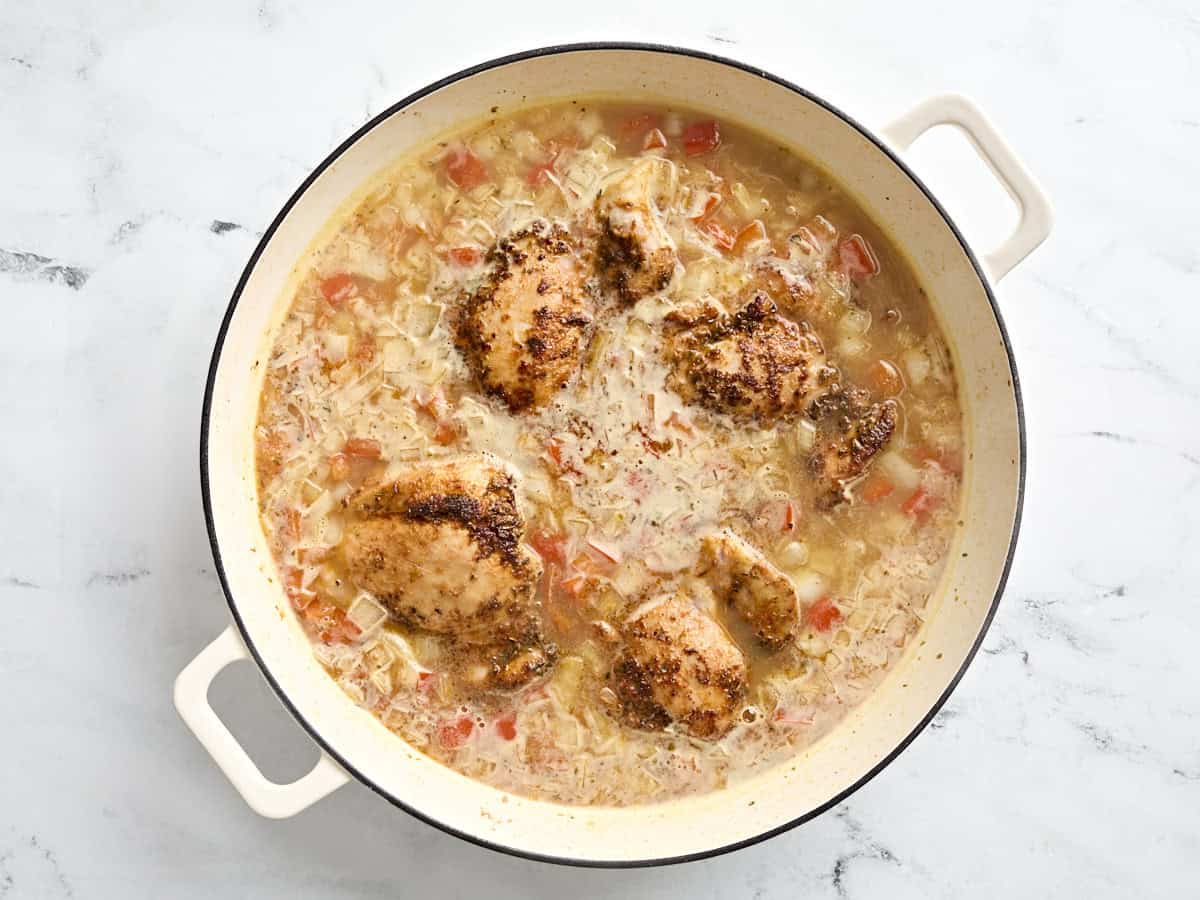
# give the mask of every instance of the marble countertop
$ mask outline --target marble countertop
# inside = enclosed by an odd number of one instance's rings
[[[741,897],[1186,896],[1200,880],[1200,232],[1200,15],[1181,0],[1126,5],[1023,0],[988,5],[763,2],[754,7],[609,3],[585,12],[564,5],[521,16],[498,5],[303,4],[286,0],[154,5],[118,3],[5,4],[0,22],[0,290],[7,322],[0,332],[0,461],[0,680],[0,897],[282,896]],[[355,783],[290,821],[264,821],[244,805],[174,713],[169,688],[179,669],[229,622],[204,533],[197,474],[198,409],[213,336],[236,278],[261,231],[304,175],[353,128],[409,91],[472,62],[531,46],[569,40],[634,38],[685,44],[750,60],[825,95],[868,123],[884,123],[930,93],[959,89],[979,101],[1041,179],[1057,208],[1056,232],[999,290],[1026,392],[1030,468],[1023,534],[1006,596],[980,656],[938,718],[894,764],[835,811],[783,836],[723,858],[662,870],[603,872],[548,867],[475,848],[410,819]],[[225,672],[212,699],[270,776],[300,775],[317,755],[249,664]],[[913,158],[982,246],[1004,233],[1006,209],[961,142],[930,139]]]

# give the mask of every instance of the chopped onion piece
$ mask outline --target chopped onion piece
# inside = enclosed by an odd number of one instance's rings
[[[806,419],[800,419],[797,424],[796,433],[797,444],[800,451],[806,453],[812,451],[816,442],[817,430],[814,423]]]
[[[931,372],[931,362],[923,350],[917,349],[911,349],[902,354],[901,361],[905,369],[909,384],[916,386],[923,384]]]

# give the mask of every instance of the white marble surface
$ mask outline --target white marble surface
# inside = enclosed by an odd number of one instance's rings
[[[1200,875],[1200,254],[1200,14],[1183,0],[1138,3],[870,4],[604,4],[585,13],[562,4],[519,15],[511,5],[364,3],[122,3],[5,3],[0,9],[0,285],[6,327],[0,330],[0,524],[0,897],[276,896],[731,897],[1195,896]],[[355,784],[290,822],[263,821],[245,807],[176,717],[169,699],[173,676],[228,620],[204,535],[197,474],[198,413],[212,338],[234,282],[260,231],[310,168],[365,118],[427,81],[482,59],[541,43],[600,38],[666,40],[743,57],[819,91],[870,123],[881,123],[929,93],[956,88],[977,98],[1040,177],[1058,208],[1057,232],[1000,289],[1026,392],[1030,461],[1024,532],[1007,594],[983,652],[940,717],[895,764],[836,811],[781,837],[725,858],[664,870],[606,873],[548,867],[477,849],[412,820]],[[295,776],[316,754],[248,665],[221,679],[213,698],[271,775]],[[984,244],[1003,231],[1003,212],[979,167],[955,163],[962,146],[932,139],[916,160]]]

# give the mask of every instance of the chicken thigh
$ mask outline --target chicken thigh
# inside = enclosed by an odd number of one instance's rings
[[[715,741],[730,730],[747,689],[747,670],[742,653],[717,622],[696,608],[685,594],[678,593],[647,604],[625,623],[623,634],[625,646],[613,669],[614,686],[624,719],[634,727],[646,730],[661,730],[674,721],[693,737]]]
[[[628,303],[667,287],[674,275],[677,260],[675,243],[666,229],[664,209],[673,201],[676,190],[676,175],[673,162],[657,157],[647,157],[638,160],[604,186],[597,197],[595,210],[602,231],[597,260],[606,282]]]
[[[457,320],[456,342],[485,391],[502,399],[514,412],[543,405],[568,383],[579,367],[595,310],[578,253],[566,233],[537,221],[528,228],[500,241],[488,256],[493,267],[483,283],[465,299]]]
[[[766,559],[760,551],[732,531],[726,529],[703,538],[699,573],[707,581],[719,601],[725,603],[751,626],[759,640],[768,647],[776,650],[794,635],[800,618],[799,599],[791,580]]]

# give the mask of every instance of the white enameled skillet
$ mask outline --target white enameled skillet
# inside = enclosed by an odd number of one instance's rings
[[[1011,560],[1020,518],[1024,472],[1024,429],[1016,370],[992,286],[1046,238],[1052,221],[1048,203],[1028,173],[977,107],[959,96],[938,96],[876,133],[795,85],[738,62],[676,47],[625,44],[555,46],[488,62],[444,79],[395,104],[345,141],[304,182],[270,225],[241,276],[217,336],[204,399],[201,438],[201,472],[205,512],[216,565],[235,622],[180,673],[174,696],[180,714],[250,806],[267,817],[291,817],[355,777],[391,802],[439,828],[485,846],[533,858],[584,865],[635,866],[694,859],[740,848],[803,822],[834,805],[879,772],[917,735],[943,704],[975,654],[995,611]],[[363,182],[397,157],[461,123],[537,101],[592,95],[669,100],[752,126],[798,148],[830,171],[910,257],[951,343],[964,404],[967,451],[960,529],[929,622],[881,687],[834,731],[794,760],[716,793],[634,808],[568,808],[510,795],[461,776],[411,749],[344,694],[318,664],[281,591],[258,517],[254,470],[253,432],[260,386],[290,271],[323,224]],[[998,247],[978,254],[900,155],[917,136],[940,123],[959,126],[1020,208],[1017,229]],[[251,656],[284,704],[324,751],[314,770],[292,784],[268,782],[207,704],[207,687],[224,665]]]

